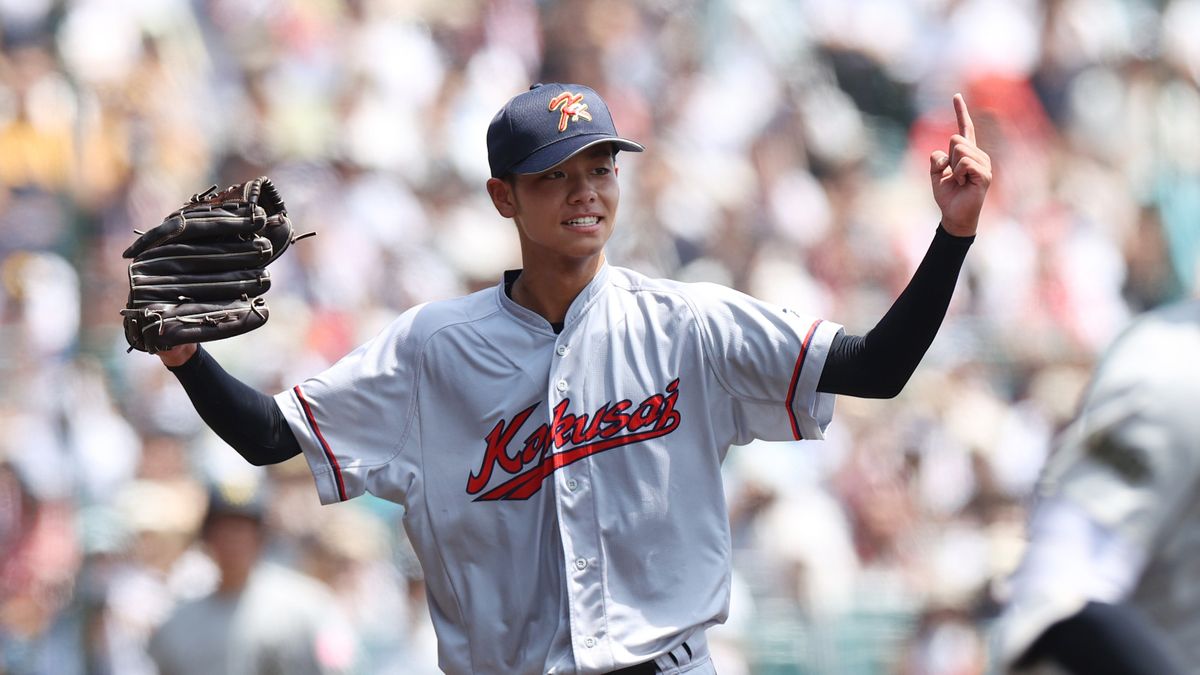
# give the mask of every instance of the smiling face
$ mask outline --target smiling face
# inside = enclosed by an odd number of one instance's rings
[[[507,180],[489,179],[487,187],[496,209],[502,216],[513,219],[518,229],[525,268],[539,264],[579,265],[598,264],[602,259],[603,248],[612,233],[619,200],[619,188],[612,150],[608,142],[584,150],[542,173],[514,176]]]

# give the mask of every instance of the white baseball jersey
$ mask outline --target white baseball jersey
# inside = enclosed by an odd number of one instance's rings
[[[1010,660],[1022,654],[1047,627],[1079,610],[1089,600],[1113,603],[1128,601],[1144,611],[1191,664],[1200,664],[1200,341],[1200,302],[1189,302],[1150,313],[1134,324],[1114,345],[1099,366],[1078,417],[1063,434],[1061,447],[1046,467],[1039,490],[1042,499],[1033,512],[1028,553],[1013,580],[1014,598],[1000,624],[1001,653]]]
[[[368,493],[405,505],[404,524],[424,570],[441,667],[449,673],[600,673],[654,659],[663,672],[712,673],[703,628],[725,620],[730,589],[730,540],[720,467],[728,446],[752,440],[820,439],[832,416],[833,396],[815,392],[831,340],[841,327],[776,308],[724,287],[653,279],[607,264],[571,304],[559,334],[540,316],[510,300],[502,284],[461,298],[418,306],[325,372],[275,397],[299,440],[325,504]]]

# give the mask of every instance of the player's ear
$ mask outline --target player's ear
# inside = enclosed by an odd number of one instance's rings
[[[514,190],[515,186],[512,182],[496,178],[489,178],[486,185],[487,190],[494,206],[499,214],[506,218],[513,218],[517,212]]]

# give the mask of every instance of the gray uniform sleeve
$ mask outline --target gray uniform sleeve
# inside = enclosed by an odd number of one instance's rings
[[[334,503],[358,496],[369,489],[372,481],[404,449],[413,425],[416,386],[421,345],[411,329],[420,306],[406,312],[375,338],[353,351],[322,373],[276,395],[275,399],[297,439],[314,477],[322,504]]]
[[[839,324],[798,314],[789,309],[774,306],[739,292],[714,284],[696,284],[692,300],[699,315],[706,356],[715,377],[733,400],[737,421],[739,445],[754,439],[777,440],[821,439],[833,415],[834,395],[816,391],[832,340],[843,329]]]

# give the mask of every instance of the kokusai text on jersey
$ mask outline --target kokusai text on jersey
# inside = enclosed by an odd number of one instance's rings
[[[628,399],[613,403],[605,403],[593,413],[576,415],[569,413],[570,399],[564,399],[554,407],[552,421],[541,425],[525,438],[522,449],[511,456],[507,447],[523,425],[541,403],[536,403],[514,416],[510,423],[500,419],[486,438],[486,451],[478,472],[471,474],[467,483],[467,493],[476,495],[488,484],[496,466],[515,477],[475,499],[476,502],[509,499],[527,499],[539,490],[545,478],[558,469],[597,453],[669,434],[679,426],[682,416],[674,408],[679,395],[677,377],[665,387],[665,393],[653,394],[636,406]],[[569,444],[575,444],[570,450],[559,451]]]

